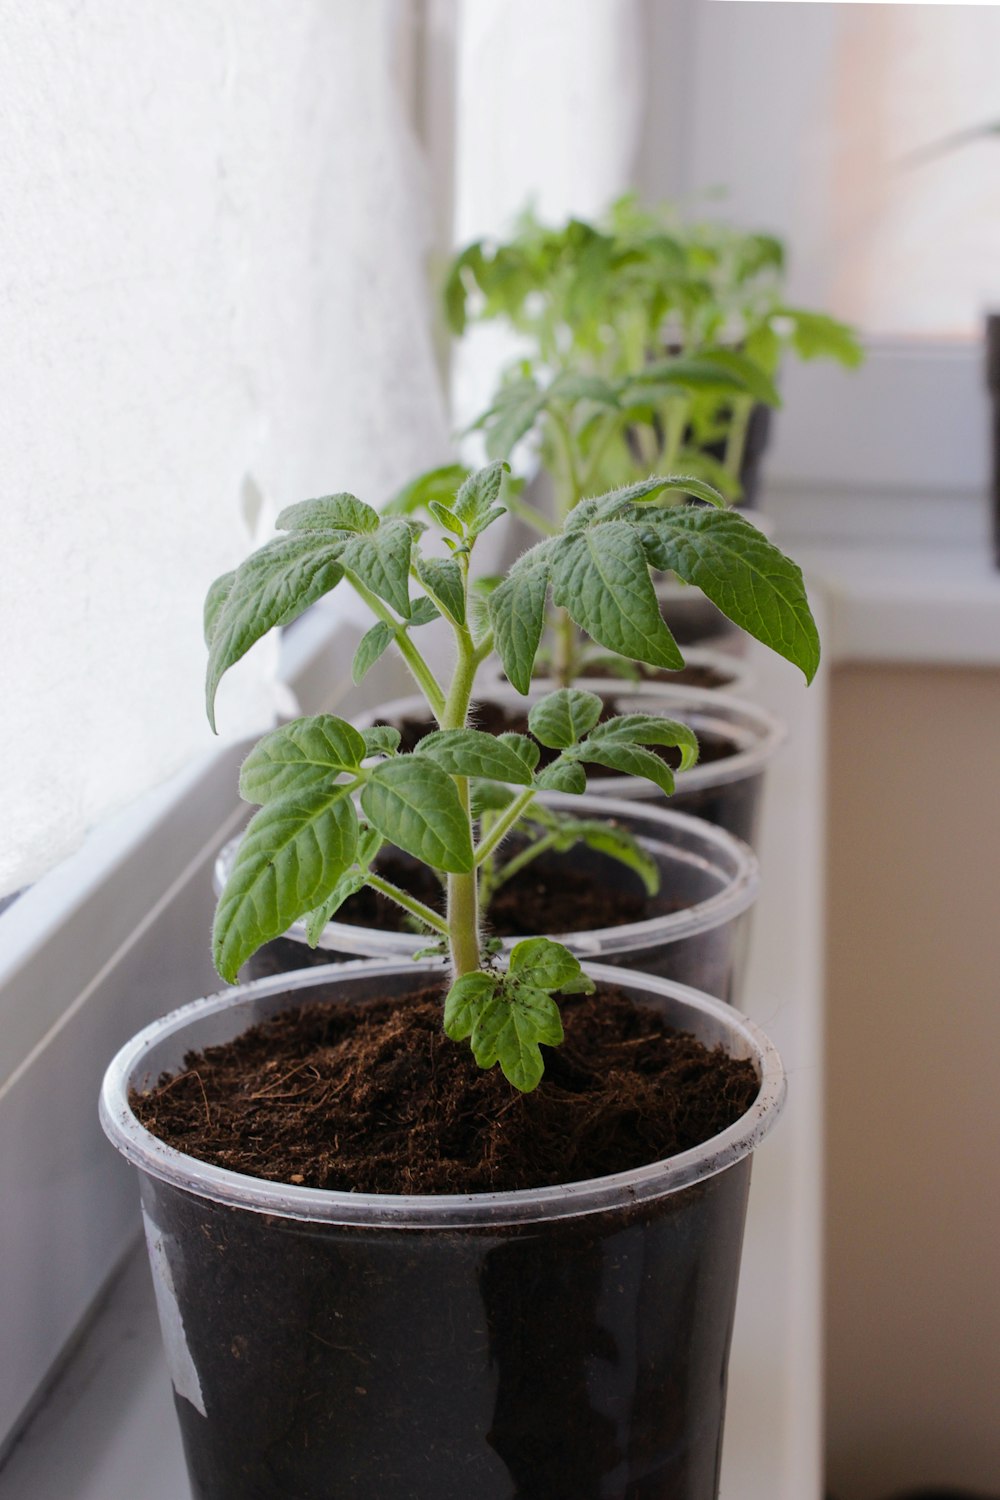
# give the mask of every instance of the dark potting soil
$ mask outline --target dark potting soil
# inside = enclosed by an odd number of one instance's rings
[[[634,677],[624,674],[616,674],[611,668],[602,671],[593,667],[593,676],[607,679],[620,675],[624,686],[630,681],[653,682],[669,686],[679,686],[710,690],[726,688],[733,681],[733,675],[712,666],[695,663],[676,670],[671,670],[638,664]],[[541,684],[551,682],[546,671],[542,671],[533,674],[533,680]],[[579,679],[577,685],[586,688],[589,681],[585,675]]]
[[[487,700],[476,703],[470,721],[474,727],[495,735],[507,732],[530,734],[527,711],[505,709],[502,705]],[[698,735],[700,749],[699,763],[712,763],[726,759],[738,753],[740,747],[734,740],[720,734],[701,731]],[[405,718],[395,724],[402,736],[401,749],[411,752],[424,736],[434,729],[434,725],[428,718]],[[648,747],[676,770],[680,763],[680,752],[672,747]],[[600,779],[621,774],[610,768],[588,764],[585,768],[589,779]],[[622,711],[615,700],[609,699],[605,703],[600,719],[601,723]],[[559,752],[542,746],[538,766],[542,769],[558,757]]]
[[[569,856],[540,860],[521,871],[494,894],[483,926],[498,937],[514,937],[536,932],[564,934],[597,930],[645,920],[670,913],[686,903],[662,891],[648,897],[638,877],[626,877],[618,884],[595,882],[593,873],[573,867]],[[385,931],[408,931],[412,927],[402,909],[380,893],[367,886],[347,900],[336,916],[338,921]],[[396,853],[388,853],[377,862],[378,873],[434,909],[444,912],[443,888],[431,869]]]
[[[283,1012],[232,1041],[185,1058],[185,1070],[130,1098],[133,1110],[149,1131],[188,1155],[243,1174],[324,1189],[396,1193],[460,1193],[524,1189],[574,1182],[628,1170],[692,1148],[736,1122],[757,1095],[758,1083],[752,1064],[706,1048],[690,1035],[670,1031],[653,1011],[637,1006],[621,992],[605,987],[594,996],[568,998],[562,1003],[566,1041],[546,1054],[546,1074],[535,1092],[521,1096],[496,1069],[479,1070],[466,1043],[453,1043],[442,1032],[442,993],[431,989],[404,1001],[369,1001],[356,1006],[312,1004]]]

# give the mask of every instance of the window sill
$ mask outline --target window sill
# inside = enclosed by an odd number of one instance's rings
[[[875,542],[862,547],[839,544],[809,545],[792,549],[811,580],[821,587],[829,620],[824,645],[834,665],[864,662],[909,663],[936,666],[1000,667],[1000,573],[985,546],[953,546]]]
[[[756,917],[744,1008],[769,1031],[782,1053],[792,1082],[785,1117],[756,1159],[730,1374],[729,1414],[723,1463],[722,1500],[820,1500],[821,1028],[824,690],[822,681],[807,693],[791,668],[755,652],[756,696],[793,728],[765,801],[761,857],[766,877]],[[22,1434],[0,1476],[6,1500],[43,1500],[51,1494],[73,1494],[75,1500],[119,1500],[138,1492],[152,1500],[176,1500],[188,1491],[143,1251],[134,1251],[36,1417]],[[133,1225],[137,1223],[134,1182],[127,1183]]]

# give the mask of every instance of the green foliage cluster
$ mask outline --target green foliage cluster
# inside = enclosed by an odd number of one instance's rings
[[[825,314],[789,304],[784,291],[785,254],[782,244],[772,235],[743,232],[718,221],[687,222],[670,206],[649,211],[628,196],[615,203],[599,223],[575,219],[548,227],[526,212],[508,240],[476,240],[455,256],[448,270],[443,296],[449,325],[460,336],[472,322],[500,320],[522,336],[526,351],[509,368],[489,410],[481,418],[490,457],[506,459],[519,439],[536,429],[544,463],[554,473],[562,513],[581,495],[629,482],[649,472],[684,472],[713,484],[730,502],[740,499],[740,468],[753,404],[779,405],[774,379],[784,351],[806,360],[827,358],[854,368],[863,354],[850,328]]]
[[[478,540],[510,507],[506,465],[496,460],[456,485],[453,471],[425,477],[383,514],[344,492],[290,506],[278,518],[279,535],[211,586],[206,604],[207,709],[211,722],[220,678],[270,629],[287,625],[323,594],[345,583],[368,605],[375,619],[354,660],[358,677],[389,647],[402,654],[438,728],[405,753],[393,728],[358,729],[333,714],[302,718],[271,731],[251,752],[241,769],[240,794],[259,809],[248,826],[217,908],[213,943],[217,969],[230,982],[249,955],[303,917],[312,942],[344,901],[366,883],[391,898],[448,945],[454,979],[444,1014],[449,1035],[469,1041],[482,1066],[498,1063],[517,1089],[533,1088],[541,1075],[540,1045],[556,1045],[562,1034],[553,994],[588,987],[575,956],[545,938],[516,944],[506,971],[494,962],[480,931],[481,888],[508,878],[520,855],[500,866],[496,854],[512,830],[528,827],[535,848],[584,838],[643,869],[641,851],[586,820],[559,819],[537,799],[544,790],[583,793],[588,763],[648,778],[669,795],[673,774],[650,746],[676,746],[684,768],[697,758],[697,740],[688,726],[663,717],[625,714],[601,722],[602,700],[577,688],[560,688],[531,707],[527,734],[489,735],[469,724],[477,673],[496,648],[513,685],[526,692],[551,597],[575,627],[607,650],[650,664],[681,666],[684,660],[657,607],[651,572],[670,569],[703,589],[729,617],[813,677],[820,648],[798,567],[697,480],[656,477],[578,503],[559,528],[520,558],[502,579],[478,579],[471,565]],[[389,842],[437,871],[447,887],[446,917],[415,900],[379,875],[375,856]],[[448,682],[439,681],[415,637],[433,620],[445,621],[453,636],[454,664]],[[557,753],[540,770],[541,747]]]

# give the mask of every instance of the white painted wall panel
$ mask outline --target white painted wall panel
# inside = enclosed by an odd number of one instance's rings
[[[418,163],[391,77],[396,6],[389,0],[170,0],[6,0],[0,33],[0,549],[5,564],[0,596],[0,779],[6,791],[0,891],[29,882],[76,845],[90,824],[209,745],[202,704],[201,603],[207,583],[245,554],[254,522],[269,525],[266,506],[346,487],[379,501],[402,477],[445,453],[445,424],[430,340]],[[271,712],[271,648],[266,647],[230,690],[222,727],[234,736],[260,726]]]

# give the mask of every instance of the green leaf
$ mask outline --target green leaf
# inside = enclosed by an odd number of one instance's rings
[[[344,574],[338,558],[344,544],[315,533],[296,533],[273,540],[254,553],[236,570],[229,592],[216,613],[206,676],[206,707],[211,728],[215,729],[214,700],[221,677],[271,628],[287,625],[337,584]]]
[[[571,533],[585,530],[596,523],[634,515],[635,503],[657,497],[672,481],[665,476],[650,476],[649,478],[616,488],[602,495],[581,501],[573,508],[564,525],[564,533]]]
[[[593,981],[583,974],[579,960],[564,946],[542,936],[519,941],[512,949],[509,964],[510,977],[529,982],[533,987],[547,992],[582,993],[593,993],[595,988]]]
[[[515,794],[507,786],[491,781],[474,781],[471,790],[471,802],[472,818],[477,819],[481,818],[484,812],[500,811],[509,806]]]
[[[509,747],[532,771],[536,768],[540,757],[540,750],[538,744],[527,735],[508,731],[500,734],[497,738],[499,743]]]
[[[564,371],[553,380],[547,391],[547,400],[558,400],[573,403],[586,400],[600,406],[615,408],[619,405],[617,388],[600,376],[579,371]]]
[[[417,573],[420,580],[458,625],[465,624],[465,591],[461,569],[455,559],[425,558],[417,562]]]
[[[379,659],[394,639],[394,631],[386,622],[379,621],[363,635],[356,650],[352,665],[352,678],[355,684],[360,684],[370,669]]]
[[[429,756],[405,755],[384,761],[374,768],[361,796],[361,804],[368,819],[388,840],[435,869],[455,873],[469,873],[474,867],[470,822],[462,806],[455,783]]]
[[[445,1002],[445,1031],[455,1041],[469,1037],[477,1064],[484,1070],[499,1062],[505,1077],[520,1092],[530,1092],[540,1082],[544,1069],[539,1043],[557,1046],[563,1039],[563,1029],[558,1007],[549,994],[523,984],[514,989],[505,985],[503,976],[478,971],[459,978],[450,990]]]
[[[205,645],[210,646],[215,632],[219,616],[231,591],[236,574],[235,569],[218,577],[210,586],[205,599],[203,620]]]
[[[452,333],[459,337],[464,333],[466,324],[466,289],[464,273],[467,269],[477,281],[483,273],[484,255],[482,242],[473,242],[453,258],[446,276],[443,292],[443,297],[448,325]]]
[[[320,906],[307,914],[305,919],[307,944],[312,949],[316,948],[327,925],[347,900],[363,888],[366,882],[366,871],[352,870],[342,876],[325,902]]]
[[[411,630],[427,624],[440,617],[440,612],[435,604],[425,594],[413,601],[409,619],[400,628]]]
[[[488,612],[495,634],[496,646],[506,674],[513,686],[524,695],[530,690],[533,666],[545,623],[545,611],[549,580],[549,564],[546,550],[551,544],[546,542],[533,549],[511,568],[507,578],[489,595]]]
[[[292,792],[298,792],[329,782],[339,774],[356,772],[367,751],[362,735],[349,723],[330,714],[300,718],[277,728],[264,736],[250,752],[241,767],[239,787],[241,796],[248,802],[262,804]]]
[[[744,342],[745,352],[757,365],[773,375],[777,370],[780,360],[782,348],[781,340],[769,321],[762,321],[749,329]]]
[[[712,485],[693,475],[671,475],[665,481],[658,498],[674,493],[680,493],[705,502],[717,508],[726,508],[726,498]]]
[[[656,895],[660,885],[660,871],[656,861],[633,835],[621,826],[592,820],[580,821],[578,837],[589,847],[614,859],[634,871],[641,879],[648,895]]]
[[[378,754],[392,755],[397,751],[401,741],[401,735],[399,730],[391,726],[385,725],[375,725],[362,731],[366,757]]]
[[[500,976],[482,971],[475,971],[462,976],[453,983],[446,997],[444,1012],[444,1030],[453,1041],[461,1041],[471,1036],[482,1007],[495,996],[500,982]]]
[[[507,459],[515,446],[532,428],[546,401],[546,393],[541,390],[534,378],[514,381],[500,389],[491,408],[475,425],[485,429],[487,454],[492,460]]]
[[[627,658],[674,670],[684,667],[683,656],[663,620],[650,575],[646,553],[634,525],[626,521],[609,521],[580,532],[569,533],[555,539],[551,555],[553,598],[592,639]]]
[[[427,506],[428,511],[441,527],[460,538],[464,536],[464,531],[462,525],[449,507],[443,503],[432,499]]]
[[[670,767],[657,755],[632,743],[614,740],[607,743],[599,741],[593,745],[588,739],[575,752],[580,759],[607,767],[626,775],[644,778],[653,782],[669,797],[674,792],[674,779]]]
[[[700,355],[701,359],[741,379],[748,395],[752,395],[755,401],[774,407],[781,406],[781,398],[776,386],[767,371],[752,358],[735,350],[715,349],[705,351]]]
[[[749,391],[746,377],[734,368],[727,368],[713,357],[720,351],[713,351],[711,358],[702,353],[691,357],[682,356],[650,363],[628,377],[635,385],[668,383],[676,386],[679,390],[741,393]]]
[[[817,629],[810,610],[800,568],[769,542],[758,530],[733,511],[704,510],[685,507],[644,513],[637,529],[651,567],[674,571],[683,581],[699,586],[726,617],[802,670],[808,682],[812,680],[819,664],[820,646]]]
[[[645,714],[630,714],[616,716],[596,725],[588,737],[588,744],[617,742],[644,745],[657,745],[679,748],[681,752],[680,770],[690,769],[698,760],[699,746],[696,734],[688,724],[668,718]]]
[[[242,839],[216,911],[213,933],[213,957],[220,976],[233,983],[242,964],[263,944],[283,934],[299,917],[323,903],[354,860],[359,824],[347,784],[313,786],[268,803],[252,819]]]
[[[777,317],[790,319],[792,326],[792,344],[797,354],[804,360],[819,358],[831,358],[849,368],[856,368],[864,362],[864,349],[854,331],[846,324],[826,315],[802,309],[783,307],[777,310]]]
[[[368,588],[405,618],[410,615],[409,578],[413,539],[413,523],[403,518],[391,518],[381,522],[377,531],[355,537],[344,546],[341,555],[343,568],[353,574]]]
[[[343,492],[337,494],[296,503],[282,510],[276,522],[276,529],[286,531],[326,531],[332,530],[369,534],[378,531],[380,520],[377,511],[351,494]]]
[[[573,795],[583,795],[587,789],[587,778],[582,766],[575,761],[560,758],[538,773],[535,783],[539,790],[556,791]]]
[[[473,729],[435,731],[421,740],[415,754],[429,757],[451,776],[471,777],[524,786],[532,785],[534,764],[520,754],[520,747],[492,734]]]
[[[409,515],[422,511],[427,511],[432,501],[448,506],[452,504],[457,490],[469,475],[469,470],[461,464],[448,464],[427,471],[419,475],[397,492],[383,508],[382,515]]]
[[[498,461],[469,475],[457,493],[452,508],[455,515],[462,523],[469,536],[476,536],[488,523],[487,518],[503,513],[503,509],[496,506],[507,465]]]
[[[551,748],[563,749],[576,744],[597,722],[603,709],[602,699],[595,694],[582,689],[556,689],[530,708],[528,719],[530,732],[544,745]]]

